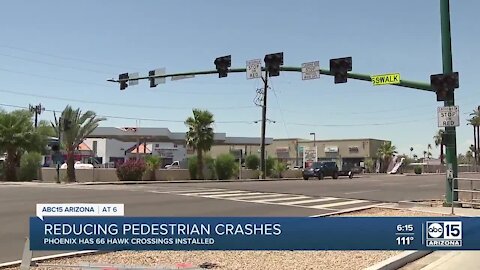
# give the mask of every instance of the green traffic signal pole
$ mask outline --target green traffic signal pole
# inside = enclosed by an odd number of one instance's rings
[[[206,71],[187,72],[179,73],[174,73],[161,75],[138,77],[133,80],[142,80],[156,78],[163,78],[184,76],[199,75],[205,75],[218,74],[218,70],[210,70]],[[434,92],[434,91],[429,83],[418,82],[400,79],[400,83],[391,85],[415,89],[420,90],[430,91]],[[348,73],[347,78],[365,81],[371,81],[371,75],[355,73]],[[301,67],[280,67],[280,71],[295,72],[302,72]],[[233,68],[229,69],[228,73],[245,73],[247,68]],[[320,69],[320,73],[324,75],[328,75],[333,76],[333,74],[328,70]],[[108,82],[115,82],[119,83],[121,80],[109,79]],[[265,70],[263,67],[262,69],[264,72]],[[130,79],[125,81],[132,80]]]
[[[442,55],[443,73],[445,74],[453,72],[451,41],[450,19],[449,0],[440,0],[441,26]],[[453,178],[458,177],[457,157],[456,146],[456,127],[445,127],[445,131],[447,139],[446,150],[447,170],[451,170],[453,173]],[[458,189],[458,182],[455,182],[449,177],[447,172],[446,183],[446,188],[445,205],[451,205],[454,201],[458,201],[458,192],[452,192],[452,184],[454,189]],[[444,102],[444,106],[455,106],[454,93],[450,95],[447,95],[447,98]]]

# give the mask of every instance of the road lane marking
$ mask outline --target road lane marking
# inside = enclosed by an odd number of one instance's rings
[[[362,200],[352,200],[348,201],[342,202],[328,204],[324,204],[312,206],[310,207],[315,208],[320,208],[318,209],[327,208],[332,208],[338,206],[348,205],[351,204],[355,204],[368,202],[370,201]]]
[[[212,192],[203,192],[185,193],[178,193],[179,195],[192,196],[212,196],[217,194],[219,195],[224,194],[249,193],[248,191],[216,191]]]
[[[233,199],[240,200],[257,199],[266,198],[275,197],[284,196],[288,194],[272,194],[264,193],[263,195],[251,196],[246,196],[231,198]]]
[[[235,198],[241,196],[258,195],[262,194],[263,193],[254,192],[250,193],[246,192],[248,193],[238,194],[228,194],[212,195],[203,196],[206,197],[213,198],[222,197]]]
[[[293,205],[309,203],[320,202],[336,200],[339,200],[339,198],[335,198],[331,197],[333,198],[329,198],[313,199],[297,201],[281,203],[278,204],[285,205]]]
[[[222,189],[185,189],[181,190],[155,190],[150,192],[161,193],[182,193],[187,192],[185,193],[202,192],[207,192],[222,191]]]
[[[273,199],[259,200],[254,200],[249,202],[272,202],[286,200],[304,199],[310,198],[312,197],[304,196],[293,196],[295,197],[278,198]],[[287,195],[289,194],[284,194]]]
[[[372,192],[381,191],[378,189],[374,189],[376,190],[365,190],[361,191],[347,192],[343,194],[347,194],[346,195],[352,194],[365,193]]]

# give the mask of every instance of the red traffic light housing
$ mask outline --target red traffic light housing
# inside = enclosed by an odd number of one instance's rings
[[[342,58],[330,59],[330,71],[334,76],[334,82],[335,84],[342,83],[346,83],[347,81],[348,75],[347,77],[347,72],[352,70],[352,57],[346,57]]]
[[[227,77],[229,68],[231,67],[231,55],[229,55],[227,56],[219,57],[215,59],[214,63],[219,74],[219,78],[226,77]]]
[[[270,77],[279,76],[280,72],[280,66],[284,65],[283,52],[279,53],[269,54],[265,56],[264,60],[266,69],[267,70]]]
[[[452,99],[454,90],[459,87],[459,75],[457,71],[452,73],[442,74],[435,74],[430,76],[431,86],[435,90],[437,97],[437,101],[444,101]]]

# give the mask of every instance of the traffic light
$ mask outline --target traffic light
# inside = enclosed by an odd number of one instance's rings
[[[437,101],[445,101],[453,98],[453,90],[459,87],[459,75],[457,71],[452,73],[444,74],[435,74],[430,76],[431,86],[436,91],[437,97]]]
[[[228,71],[231,66],[231,55],[229,55],[227,56],[219,57],[215,59],[214,63],[219,74],[219,78],[226,77],[227,77]]]
[[[346,57],[344,58],[330,59],[330,72],[333,73],[334,77],[334,83],[337,84],[342,83],[346,83],[347,81],[348,75],[347,77],[347,72],[352,70],[352,57]]]
[[[119,77],[120,86],[120,90],[123,90],[127,88],[128,86],[127,82],[128,82],[129,77],[128,73],[122,73],[124,74],[120,74]]]
[[[279,53],[269,54],[265,56],[264,61],[266,70],[267,70],[270,77],[277,76],[279,76],[280,72],[280,66],[284,65],[283,55],[283,51]]]
[[[150,79],[149,77],[150,84],[150,88],[156,87],[158,85],[156,84],[155,83],[155,78],[151,77],[154,76],[155,76],[155,70],[151,70],[150,72],[149,70],[149,75]]]

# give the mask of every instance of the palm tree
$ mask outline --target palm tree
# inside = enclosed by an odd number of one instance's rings
[[[431,151],[432,149],[432,145],[430,144],[428,144],[427,147],[428,150],[427,157],[430,159],[432,155]]]
[[[190,147],[197,152],[197,178],[204,180],[203,169],[203,154],[211,149],[214,142],[214,132],[212,126],[214,122],[213,115],[208,110],[193,109],[193,117],[188,117],[185,122],[189,129],[186,135],[186,144]]]
[[[5,172],[5,179],[8,181],[17,181],[16,172],[16,168],[19,164],[21,156],[25,151],[34,151],[41,152],[46,147],[46,137],[39,132],[36,131],[33,125],[31,112],[26,110],[19,110],[8,113],[4,112],[0,112],[0,153],[6,153]]]
[[[412,147],[410,147],[410,157],[412,157],[412,155],[414,148]]]
[[[67,176],[69,182],[75,182],[76,180],[74,164],[74,152],[87,136],[91,134],[98,126],[100,122],[107,119],[98,117],[94,111],[87,111],[84,113],[78,108],[74,110],[69,104],[62,112],[61,117],[65,121],[69,121],[69,127],[65,127],[65,122],[61,124],[55,115],[55,123],[51,123],[54,128],[57,132],[57,136],[59,136],[61,130],[61,143],[65,148],[67,152]]]
[[[414,153],[413,157],[415,161],[417,160],[418,156],[415,154]]]
[[[444,153],[443,149],[444,145],[442,138],[445,131],[441,129],[439,129],[436,135],[433,137],[436,148],[440,146],[440,159],[442,166],[444,162]]]
[[[145,159],[147,170],[150,174],[150,180],[155,181],[156,179],[156,173],[155,175],[156,170],[160,167],[161,162],[161,158],[159,156],[153,155],[148,155],[150,156],[146,156]]]
[[[469,115],[473,117],[469,119],[468,120],[469,124],[473,126],[474,134],[474,149],[472,150],[473,154],[474,152],[476,164],[480,161],[479,151],[480,145],[480,129],[479,131],[480,125],[480,105],[476,110],[472,110],[474,111]]]
[[[471,164],[473,159],[473,156],[472,151],[468,150],[470,151],[467,151],[465,157],[468,163]]]
[[[423,151],[424,159],[425,160],[426,159],[427,151]]]
[[[384,142],[379,148],[377,154],[379,158],[383,161],[383,166],[384,170],[382,171],[386,171],[388,169],[388,165],[393,155],[397,153],[396,148],[391,142]]]

